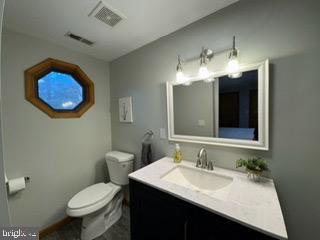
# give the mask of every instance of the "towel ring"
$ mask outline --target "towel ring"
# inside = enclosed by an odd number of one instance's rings
[[[151,130],[148,130],[144,135],[144,137],[148,135],[149,136],[153,136],[154,134],[155,133]]]
[[[144,134],[143,138],[143,142],[149,141],[149,140],[153,138],[154,134],[155,133],[151,130],[149,130]]]

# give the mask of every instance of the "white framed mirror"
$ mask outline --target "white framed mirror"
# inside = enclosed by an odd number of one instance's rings
[[[200,79],[195,78],[190,80],[191,84],[187,85],[179,84],[175,82],[167,82],[167,101],[168,135],[169,141],[185,142],[205,144],[263,150],[269,150],[269,60],[264,60],[266,61],[240,66],[241,76],[234,78],[229,77],[227,71],[215,72],[214,80]]]

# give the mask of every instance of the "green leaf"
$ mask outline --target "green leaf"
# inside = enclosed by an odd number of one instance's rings
[[[236,168],[243,167],[244,167],[249,170],[260,171],[264,171],[268,170],[267,162],[259,157],[249,157],[249,158],[245,160],[243,159],[238,159],[236,162]]]

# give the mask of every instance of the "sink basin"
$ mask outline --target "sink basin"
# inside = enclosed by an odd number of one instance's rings
[[[225,188],[231,184],[233,180],[233,178],[225,176],[211,172],[201,169],[183,166],[184,165],[178,165],[166,173],[161,177],[162,180],[167,181],[186,188],[205,193],[209,194],[221,189]]]

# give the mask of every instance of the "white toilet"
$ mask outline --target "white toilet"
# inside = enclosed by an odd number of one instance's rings
[[[81,235],[81,240],[91,240],[101,235],[117,221],[119,220],[122,214],[122,208],[123,194],[121,190],[121,185],[126,185],[129,183],[128,176],[133,170],[133,163],[134,155],[117,151],[113,151],[106,154],[105,158],[109,172],[111,182],[107,183],[99,183],[88,187],[76,194],[68,203],[66,213],[72,217],[83,217]]]

